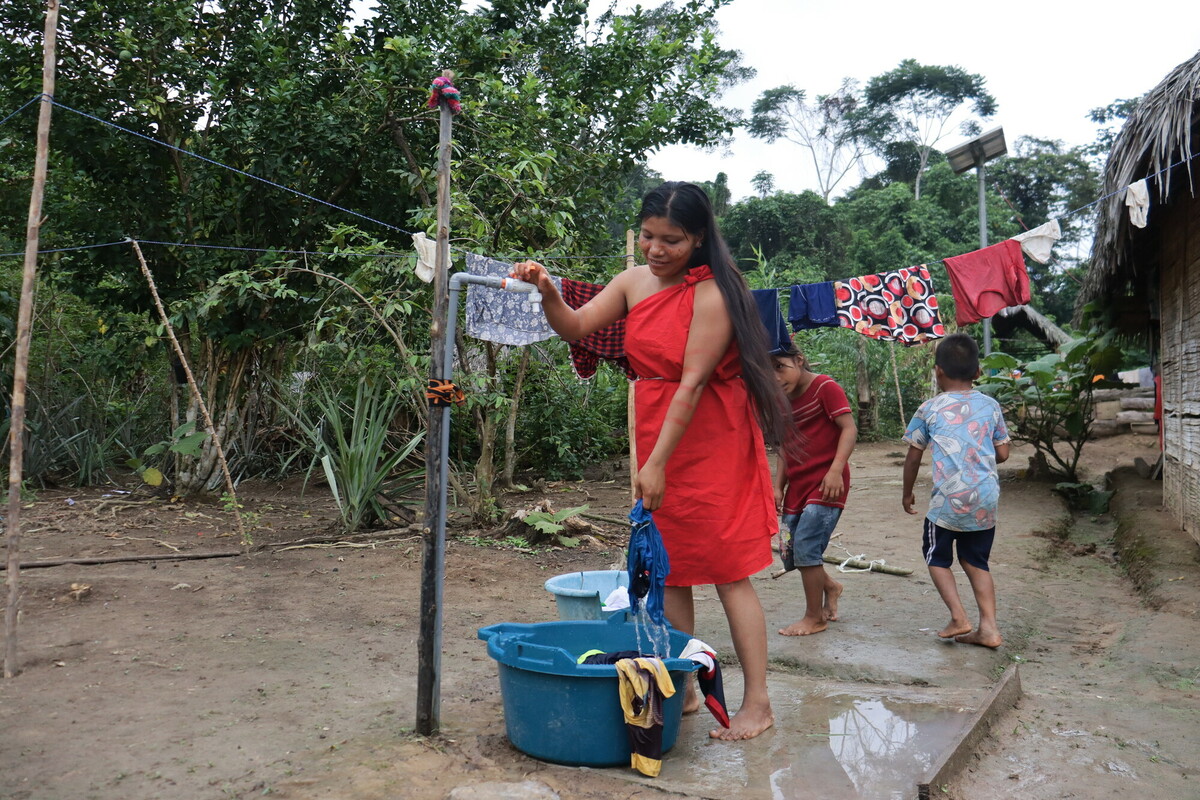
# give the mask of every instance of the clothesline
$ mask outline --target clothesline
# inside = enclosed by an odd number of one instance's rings
[[[259,176],[122,126],[89,113],[70,107],[45,94],[38,94],[0,120],[1,126],[35,102],[44,100],[59,108],[147,141],[306,199],[379,225],[395,232],[416,236],[416,233]],[[284,252],[294,254],[334,255],[309,251],[287,251],[226,246],[170,243],[174,246],[212,249],[243,250],[249,252]],[[1076,209],[1066,212],[1054,219],[1065,219],[1130,189],[1130,187],[1122,187]],[[594,260],[624,258],[623,256],[538,256],[542,261]],[[38,254],[44,254],[96,248],[124,244],[118,242],[39,250]],[[1142,181],[1155,180],[1161,175],[1200,156],[1197,152],[1188,159],[1183,159],[1146,176]],[[335,255],[358,256],[400,257],[400,254],[358,253],[346,251]],[[451,249],[465,254],[470,251],[452,244]],[[24,253],[2,253],[0,257],[17,257]],[[926,261],[926,264],[944,262],[945,258]]]

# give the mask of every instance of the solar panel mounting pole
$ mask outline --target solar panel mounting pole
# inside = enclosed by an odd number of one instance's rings
[[[436,733],[440,726],[440,669],[442,642],[442,612],[445,546],[447,462],[451,407],[430,405],[425,446],[426,476],[426,499],[423,520],[423,552],[418,649],[418,674],[416,728],[417,734],[428,736]],[[434,288],[434,300],[432,308],[430,380],[449,380],[451,376],[443,366],[454,343],[446,336],[449,302],[449,271],[450,263],[449,234],[451,205],[450,188],[452,111],[445,97],[439,97],[439,134],[437,184],[437,221]],[[441,76],[451,80],[454,74],[447,69]]]

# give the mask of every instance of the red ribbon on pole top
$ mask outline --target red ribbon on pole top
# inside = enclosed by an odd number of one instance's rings
[[[426,105],[430,109],[438,107],[440,101],[445,101],[452,114],[457,114],[461,112],[462,108],[460,100],[461,96],[449,77],[442,76],[433,79],[431,86],[431,93]]]

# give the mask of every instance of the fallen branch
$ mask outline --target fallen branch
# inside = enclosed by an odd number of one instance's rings
[[[397,542],[414,541],[420,541],[422,536],[409,536],[386,539],[381,539],[364,542],[352,542],[341,540],[323,543],[294,544],[278,547],[274,551],[279,552],[300,549],[325,549],[358,548],[374,549],[378,546]]]
[[[631,522],[627,519],[621,519],[588,513],[579,513],[577,516],[584,518],[607,523],[624,527],[629,527]]]
[[[240,550],[236,552],[222,552],[133,555],[106,557],[87,557],[44,560],[20,563],[19,568],[24,569],[69,565],[94,565],[125,562],[171,560],[189,560],[234,557],[244,555]],[[1,565],[0,569],[7,569]]]
[[[852,567],[864,571],[878,572],[900,576],[907,576],[912,574],[913,570],[911,569],[857,559],[842,559],[835,556],[825,555],[822,559],[828,563]],[[780,570],[772,574],[772,579],[777,579],[792,570]]]
[[[176,553],[181,552],[180,548],[162,540],[148,537],[133,537],[114,535],[108,535],[106,538],[117,540],[142,541],[150,541],[169,549]]]

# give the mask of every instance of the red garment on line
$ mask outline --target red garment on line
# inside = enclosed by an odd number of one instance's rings
[[[1008,239],[989,247],[943,260],[950,279],[956,310],[956,323],[961,326],[991,317],[1004,308],[1030,302],[1029,278],[1019,242]]]
[[[669,555],[671,569],[665,585],[676,586],[729,583],[749,576],[772,565],[771,538],[778,529],[773,485],[762,436],[741,371],[739,350],[733,341],[706,384],[690,424],[666,465],[666,488],[662,506],[652,513]],[[693,311],[695,283],[712,278],[711,270],[707,266],[692,268],[683,283],[656,293],[634,305],[626,317],[625,353],[639,377],[635,384],[637,459],[641,468],[657,442],[666,412],[679,383]]]

